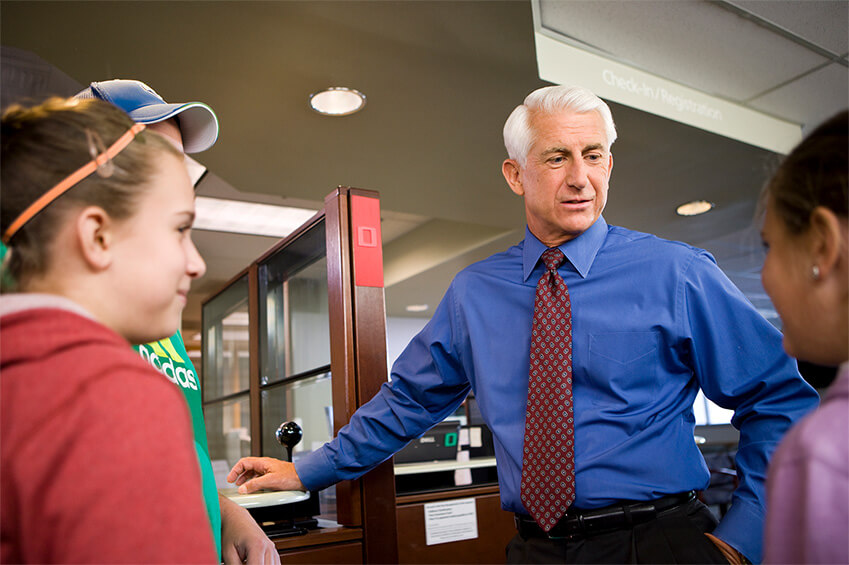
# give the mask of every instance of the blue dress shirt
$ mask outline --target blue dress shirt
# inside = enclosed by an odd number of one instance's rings
[[[700,387],[715,404],[736,411],[731,423],[741,431],[736,463],[740,482],[731,507],[715,533],[753,561],[761,560],[766,468],[772,450],[793,422],[817,406],[817,393],[800,378],[795,362],[783,352],[780,333],[764,320],[703,249],[614,226],[599,218],[586,232],[560,246],[568,260],[558,269],[570,289],[573,323],[573,381],[577,508],[589,509],[610,505],[619,500],[651,500],[668,494],[707,488],[710,475],[694,439],[693,403]],[[502,506],[506,510],[527,514],[519,498],[528,382],[529,350],[536,283],[545,269],[540,257],[547,247],[527,230],[525,239],[514,247],[467,267],[456,276],[430,322],[410,343],[391,369],[391,379],[372,400],[362,406],[332,442],[296,462],[296,469],[304,485],[314,490],[365,473],[454,411],[471,389],[494,438]]]

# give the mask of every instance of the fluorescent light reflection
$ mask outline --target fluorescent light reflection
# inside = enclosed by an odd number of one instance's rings
[[[235,326],[249,327],[249,312],[236,311],[231,313],[222,320],[222,326],[228,327]]]
[[[198,196],[195,201],[196,215],[193,229],[276,237],[285,237],[314,215],[316,211],[306,209],[245,202]]]

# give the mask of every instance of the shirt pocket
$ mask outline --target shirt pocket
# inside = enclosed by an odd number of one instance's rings
[[[600,406],[613,408],[645,406],[655,400],[660,389],[659,376],[660,370],[659,347],[660,336],[654,331],[641,331],[637,332],[609,332],[590,334],[589,357],[587,367],[588,379],[590,386],[588,393],[593,404]]]

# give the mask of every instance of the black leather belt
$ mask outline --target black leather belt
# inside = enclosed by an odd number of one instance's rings
[[[670,510],[694,500],[696,496],[694,491],[684,493],[668,495],[656,500],[645,502],[625,502],[598,509],[588,510],[570,509],[564,517],[547,533],[528,515],[515,514],[515,522],[519,533],[523,538],[536,537],[547,537],[553,539],[573,539],[629,528],[655,519],[660,513]]]

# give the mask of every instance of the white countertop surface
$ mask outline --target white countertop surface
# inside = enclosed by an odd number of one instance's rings
[[[241,506],[247,508],[255,508],[295,503],[309,499],[310,493],[301,491],[262,491],[249,494],[239,494],[236,488],[231,488],[227,489],[219,489],[220,493]]]

